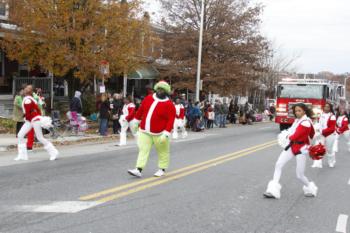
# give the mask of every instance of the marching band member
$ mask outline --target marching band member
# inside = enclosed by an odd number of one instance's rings
[[[318,189],[314,182],[310,182],[304,174],[306,163],[306,159],[308,155],[308,148],[310,144],[309,138],[313,138],[315,133],[310,117],[311,117],[311,112],[306,105],[302,103],[299,103],[293,106],[293,112],[296,118],[293,124],[288,132],[289,145],[284,149],[280,155],[276,164],[274,173],[273,178],[269,183],[266,191],[264,194],[265,197],[270,198],[274,198],[279,199],[281,195],[280,193],[281,187],[280,183],[279,183],[283,168],[289,161],[295,157],[297,162],[296,173],[298,179],[304,184],[303,189],[305,196],[312,197],[316,197]]]
[[[187,136],[187,132],[185,126],[186,122],[185,121],[185,109],[183,105],[181,103],[179,98],[178,97],[175,101],[176,116],[174,124],[173,134],[173,138],[176,139],[178,138],[178,129],[180,128],[182,134],[182,138],[186,138]]]
[[[135,115],[135,105],[132,101],[132,99],[129,95],[128,97],[124,98],[124,105],[122,111],[122,115],[121,115],[119,120],[121,127],[120,137],[120,141],[119,146],[123,146],[127,144],[127,132],[128,128],[130,128],[135,138],[136,136],[136,132],[134,132],[132,125],[131,125]]]
[[[173,103],[168,97],[171,93],[171,87],[166,81],[159,81],[154,88],[156,93],[152,95],[148,95],[142,102],[140,107],[137,112],[134,120],[135,124],[134,127],[140,124],[138,139],[138,143],[139,153],[135,169],[128,170],[128,173],[133,176],[140,177],[142,176],[141,172],[146,166],[153,144],[158,154],[158,165],[159,169],[153,176],[159,177],[163,176],[169,165],[170,153],[170,142],[169,138],[174,125],[176,111]]]
[[[336,117],[335,117],[332,104],[328,103],[324,106],[323,112],[320,117],[318,126],[321,136],[321,143],[325,145],[326,149],[326,155],[328,159],[328,163],[329,167],[333,168],[334,167],[336,162],[335,158],[334,143],[336,139],[336,133],[335,135],[336,127]],[[315,160],[312,166],[314,168],[321,168],[323,167],[322,162],[322,160]]]
[[[349,123],[348,118],[347,118],[345,109],[341,108],[339,110],[339,115],[337,119],[336,128],[336,133],[337,133],[334,147],[334,151],[337,152],[338,152],[338,141],[339,137],[343,135],[344,137],[348,142],[347,141],[348,147],[349,152],[350,150],[350,136]]]
[[[38,140],[43,144],[45,149],[46,149],[50,156],[50,160],[56,160],[58,153],[56,149],[53,144],[43,137],[41,119],[41,112],[37,101],[33,97],[33,88],[30,84],[24,89],[25,95],[22,105],[23,111],[25,115],[25,122],[18,134],[18,155],[14,160],[28,160],[28,157],[26,143],[24,138],[31,129],[34,129],[35,135]]]

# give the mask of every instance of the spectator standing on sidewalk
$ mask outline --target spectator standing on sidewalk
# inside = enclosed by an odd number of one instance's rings
[[[215,117],[215,113],[213,107],[212,108],[211,104],[208,104],[207,112],[208,116],[208,120],[207,127],[208,129],[213,128]]]
[[[16,123],[16,138],[17,136],[19,131],[23,125],[24,124],[24,120],[23,113],[22,104],[24,96],[24,88],[21,88],[19,92],[17,94],[14,99],[13,118],[12,118]]]
[[[99,132],[101,136],[107,136],[108,127],[108,123],[110,112],[110,104],[109,99],[108,99],[106,94],[102,94],[101,98],[101,102],[99,112],[100,123],[99,128]]]
[[[115,134],[119,134],[121,129],[121,125],[120,125],[119,121],[122,111],[123,106],[122,95],[117,93],[113,95],[113,103],[112,101],[113,108],[111,112],[112,112],[113,128],[113,133]]]
[[[82,109],[81,92],[79,91],[75,91],[75,94],[71,101],[70,106],[70,110],[72,119],[78,124],[78,114],[80,114],[82,113]]]
[[[229,111],[229,109],[225,101],[224,102],[222,105],[222,112],[220,120],[220,128],[226,128],[226,124],[227,118]]]
[[[218,128],[220,125],[220,123],[223,112],[222,114],[222,105],[220,101],[221,100],[216,99],[218,100],[215,100],[214,110],[215,114],[215,119],[214,123]]]

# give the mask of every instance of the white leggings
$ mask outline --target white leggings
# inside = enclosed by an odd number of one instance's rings
[[[291,148],[290,148],[286,151],[284,150],[280,155],[276,163],[275,168],[273,179],[278,184],[281,177],[283,167],[294,157],[296,157],[297,164],[296,169],[296,175],[299,180],[300,180],[307,186],[309,185],[309,181],[305,175],[304,172],[305,172],[306,160],[306,155],[304,154],[300,154],[296,156],[292,153]]]
[[[30,121],[25,121],[18,134],[18,144],[21,145],[26,144],[25,137],[29,131],[33,128],[34,128],[35,135],[39,142],[40,142],[45,146],[49,146],[47,145],[52,144],[46,139],[45,139],[43,135],[41,126],[39,121],[29,122]]]

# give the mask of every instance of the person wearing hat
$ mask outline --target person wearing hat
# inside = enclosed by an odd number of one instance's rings
[[[155,85],[154,89],[156,93],[147,96],[142,102],[135,116],[134,123],[134,127],[139,129],[138,142],[139,153],[136,164],[136,168],[128,170],[128,173],[133,176],[140,177],[142,176],[142,171],[146,165],[153,145],[154,145],[158,155],[158,165],[159,169],[153,176],[160,177],[165,174],[165,170],[169,167],[170,147],[170,143],[169,138],[173,129],[176,112],[174,105],[168,96],[171,94],[171,87],[166,81],[160,81]]]

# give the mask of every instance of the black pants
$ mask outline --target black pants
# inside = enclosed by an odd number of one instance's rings
[[[24,123],[25,122],[17,122],[16,125],[16,138],[20,130]]]
[[[213,128],[213,122],[215,121],[211,120],[208,120],[207,125],[207,127],[208,129]]]
[[[113,132],[114,134],[118,134],[119,133],[121,129],[121,124],[120,126],[119,120],[113,120]]]

